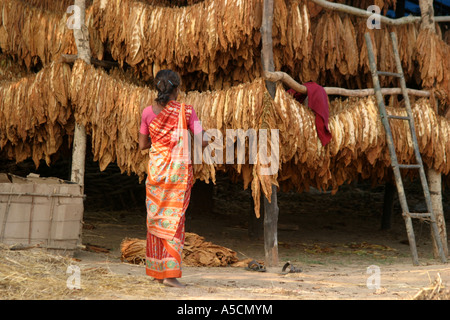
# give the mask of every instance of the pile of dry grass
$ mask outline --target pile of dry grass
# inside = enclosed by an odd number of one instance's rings
[[[422,288],[413,298],[413,300],[450,300],[450,289],[446,288],[442,282],[442,280],[439,273],[438,274],[436,278],[430,286],[426,288]]]
[[[41,250],[10,250],[6,245],[0,245],[1,258],[0,259],[0,296],[4,299],[42,299],[65,296],[69,293],[66,283],[67,276],[65,272],[71,261],[67,258],[47,254]]]
[[[13,250],[7,246],[0,244],[0,300],[44,300],[67,299],[101,299],[138,297],[154,299],[160,291],[160,286],[152,281],[150,277],[113,274],[107,267],[88,267],[83,265],[71,258],[50,253],[43,249]],[[80,289],[70,289],[67,285],[69,278],[73,273],[67,268],[72,265],[80,267]]]

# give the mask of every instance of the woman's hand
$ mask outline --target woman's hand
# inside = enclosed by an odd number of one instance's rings
[[[149,136],[141,133],[139,133],[139,149],[141,150],[145,150],[150,148],[152,143],[151,144],[151,140]]]

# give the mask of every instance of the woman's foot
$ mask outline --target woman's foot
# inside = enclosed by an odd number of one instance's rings
[[[167,278],[163,280],[162,283],[167,286],[182,288],[185,288],[186,286],[178,281],[176,278]]]

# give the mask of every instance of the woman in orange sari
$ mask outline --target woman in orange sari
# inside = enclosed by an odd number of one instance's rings
[[[139,139],[139,146],[141,150],[150,148],[149,155],[148,172],[146,183],[147,231],[146,266],[146,274],[169,286],[184,287],[177,279],[181,277],[182,252],[185,238],[185,213],[189,203],[193,178],[193,172],[189,154],[187,128],[194,134],[202,134],[203,131],[192,106],[182,104],[176,101],[179,92],[180,78],[178,74],[171,70],[160,70],[155,77],[155,83],[158,95],[154,104],[143,110]]]

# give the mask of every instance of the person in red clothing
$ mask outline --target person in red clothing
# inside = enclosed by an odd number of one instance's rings
[[[181,146],[186,147],[190,138],[186,131],[190,130],[194,135],[203,134],[203,130],[192,106],[177,101],[181,80],[178,74],[171,70],[160,70],[155,77],[155,83],[158,93],[155,103],[143,110],[139,138],[139,146],[141,150],[149,149],[148,173],[146,183],[147,231],[146,264],[146,274],[167,286],[181,287],[185,286],[176,279],[181,277],[182,254],[185,237],[185,213],[190,201],[191,190],[193,183],[193,171],[191,161]]]

